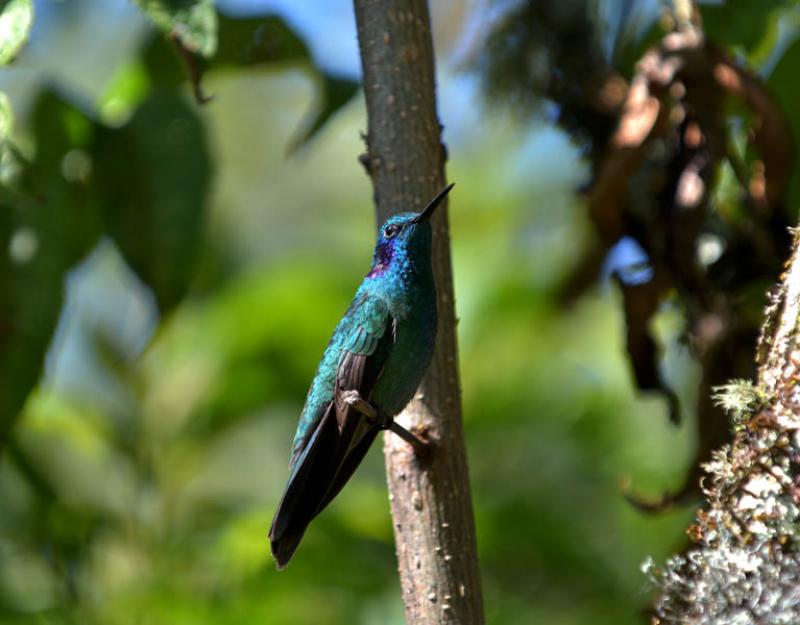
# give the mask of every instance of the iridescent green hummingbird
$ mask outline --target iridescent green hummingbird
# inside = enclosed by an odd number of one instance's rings
[[[374,251],[372,265],[344,316],[336,327],[313,379],[292,445],[289,479],[269,531],[272,553],[280,570],[287,565],[309,524],[340,491],[360,463],[380,430],[390,429],[419,449],[424,449],[424,443],[393,420],[412,398],[428,367],[433,353],[437,324],[436,291],[431,265],[432,231],[429,218],[451,189],[453,184],[443,189],[420,213],[408,212],[392,216],[381,227]]]

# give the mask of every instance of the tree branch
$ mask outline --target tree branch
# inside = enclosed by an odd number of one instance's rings
[[[399,419],[409,430],[432,441],[435,446],[430,458],[418,458],[407,444],[394,435],[385,436],[384,447],[401,582],[407,620],[410,625],[454,624],[481,625],[484,620],[473,516],[462,427],[453,291],[446,203],[439,208],[433,218],[434,239],[433,266],[437,284],[439,323],[436,348],[432,363],[417,395]],[[367,153],[360,158],[372,179],[378,222],[397,212],[419,209],[444,186],[446,152],[440,138],[440,125],[436,114],[434,59],[428,8],[425,0],[354,0],[368,115]]]

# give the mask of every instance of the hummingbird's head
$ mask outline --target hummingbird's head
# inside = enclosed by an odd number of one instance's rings
[[[367,277],[377,277],[393,267],[402,268],[415,261],[420,257],[429,258],[431,246],[432,232],[429,220],[435,210],[453,187],[455,183],[451,183],[436,196],[423,211],[399,213],[388,218],[381,227],[376,245],[371,269]]]

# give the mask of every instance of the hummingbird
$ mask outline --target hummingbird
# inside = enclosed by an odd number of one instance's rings
[[[371,266],[328,344],[312,381],[291,448],[288,481],[269,530],[272,554],[280,571],[289,562],[310,522],[335,498],[361,462],[380,430],[392,430],[422,453],[428,445],[394,420],[414,395],[432,358],[437,328],[436,289],[431,265],[432,233],[430,218],[454,185],[445,187],[421,212],[406,212],[392,216],[380,227]]]

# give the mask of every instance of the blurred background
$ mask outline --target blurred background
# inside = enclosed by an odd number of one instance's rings
[[[342,494],[312,525],[290,567],[279,575],[269,555],[266,532],[284,485],[292,433],[322,349],[369,265],[375,227],[369,180],[358,162],[366,121],[352,5],[324,0],[217,0],[218,22],[209,26],[208,1],[185,23],[151,1],[148,14],[130,0],[8,0],[2,3],[0,57],[34,8],[28,41],[0,76],[0,157],[2,249],[0,299],[0,623],[207,624],[404,623],[380,444],[376,446]],[[466,433],[488,624],[641,623],[653,589],[641,566],[682,549],[699,498],[654,515],[638,509],[681,489],[704,446],[698,387],[711,376],[694,330],[709,317],[698,293],[724,294],[726,308],[755,328],[787,247],[779,240],[797,205],[784,196],[778,217],[754,220],[735,165],[757,171],[754,113],[741,103],[715,109],[728,139],[706,176],[702,224],[691,231],[690,252],[709,281],[692,288],[676,269],[643,318],[631,314],[630,288],[658,276],[660,223],[599,246],[603,233],[586,208],[615,118],[593,136],[568,97],[583,83],[569,74],[570,51],[585,76],[613,68],[625,85],[645,51],[681,25],[679,8],[652,0],[497,2],[447,0],[430,3],[437,56],[439,113],[449,154],[450,212]],[[795,2],[700,4],[705,31],[770,92],[793,125],[797,120],[800,10]],[[645,384],[631,333],[644,327],[658,383]],[[649,150],[647,166],[669,170],[669,138]],[[777,241],[767,263],[733,242]],[[200,93],[213,99],[199,105],[187,76],[205,69]],[[751,367],[755,332],[743,332],[745,359]],[[650,223],[628,205],[626,224]],[[643,498],[638,508],[623,496],[630,491]]]

